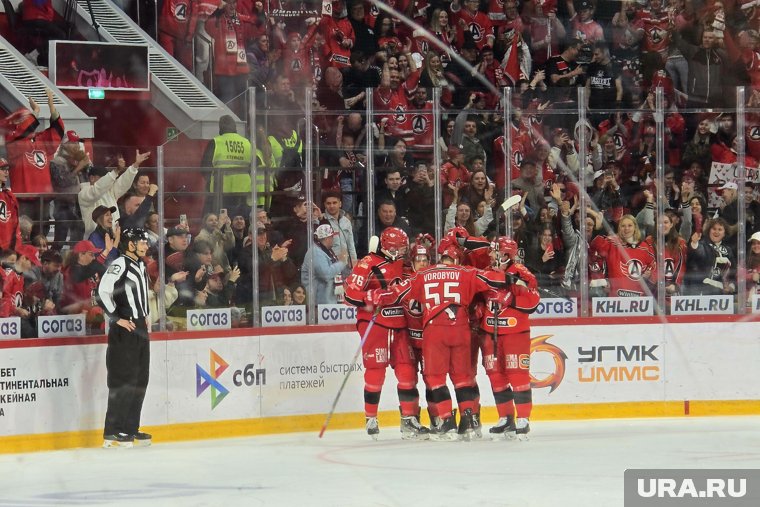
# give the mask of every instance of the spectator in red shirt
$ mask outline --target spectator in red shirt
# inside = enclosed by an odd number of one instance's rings
[[[16,244],[21,244],[22,241],[19,223],[19,207],[16,197],[7,185],[9,177],[10,165],[8,161],[4,158],[0,158],[0,250],[5,249],[14,249]]]

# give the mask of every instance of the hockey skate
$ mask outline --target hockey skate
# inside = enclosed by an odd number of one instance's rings
[[[368,435],[374,440],[378,440],[379,431],[379,427],[377,417],[366,417],[366,430]]]
[[[479,417],[468,408],[462,412],[458,429],[458,434],[460,439],[466,441],[470,441],[482,438],[482,435],[480,431],[480,424]]]
[[[438,418],[435,425],[430,434],[430,439],[440,441],[454,441],[458,439],[456,416],[456,410],[453,410],[450,416],[444,419]]]
[[[528,435],[530,431],[529,420],[528,418],[518,418],[516,424],[516,428],[515,432],[518,440],[525,441],[529,440]]]
[[[146,447],[152,445],[152,435],[147,433],[139,432],[133,435],[134,440],[133,445],[135,447]]]
[[[133,447],[134,441],[134,437],[125,433],[119,433],[115,434],[109,435],[104,435],[104,439],[103,448],[129,448]]]
[[[514,418],[513,416],[507,416],[499,419],[496,426],[491,427],[489,430],[493,440],[502,439],[513,440],[517,437],[515,433],[516,429]]]
[[[430,435],[430,430],[426,427],[421,425],[416,416],[402,416],[400,425],[400,429],[403,440],[427,440]]]

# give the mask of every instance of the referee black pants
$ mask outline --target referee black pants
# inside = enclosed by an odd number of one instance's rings
[[[141,411],[149,378],[150,344],[144,319],[139,319],[137,328],[131,332],[114,323],[109,330],[106,358],[107,376],[107,383],[109,390],[108,404],[105,422],[104,435],[113,435],[118,433],[135,434],[139,431]]]

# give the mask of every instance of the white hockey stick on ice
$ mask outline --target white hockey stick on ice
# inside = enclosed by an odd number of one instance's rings
[[[337,393],[324,423],[319,433],[319,438],[321,438],[326,430],[328,425],[335,410],[339,399],[347,383],[347,381],[353,369],[350,367],[349,368],[345,375],[341,385]],[[364,333],[356,352],[354,355],[350,366],[353,366],[356,362],[362,350],[362,348],[368,337],[370,332],[374,325],[379,311],[376,311],[371,319],[367,328]]]

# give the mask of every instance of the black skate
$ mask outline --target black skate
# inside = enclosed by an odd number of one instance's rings
[[[516,429],[515,433],[518,439],[522,441],[526,441],[529,440],[528,435],[530,431],[529,420],[528,418],[517,418]]]
[[[508,416],[499,419],[496,426],[490,427],[489,432],[494,440],[504,438],[502,439],[512,440],[516,438],[516,433],[515,435],[516,428],[514,418],[513,416]]]
[[[458,439],[456,416],[456,410],[453,410],[450,416],[444,419],[438,418],[435,425],[430,434],[430,439],[440,441],[454,441]]]
[[[480,422],[477,414],[473,414],[472,409],[465,409],[461,415],[460,422],[458,428],[458,434],[460,439],[466,441],[471,441],[477,439],[482,438],[482,434],[480,431]]]
[[[147,433],[139,432],[133,435],[134,441],[134,447],[146,447],[152,445],[152,435]]]
[[[129,448],[133,447],[134,437],[125,433],[116,433],[118,434],[104,435],[104,439],[103,448]]]
[[[403,440],[428,440],[431,431],[426,427],[421,425],[417,417],[415,416],[404,416],[401,418],[400,429]]]
[[[379,431],[379,427],[377,417],[366,417],[366,430],[368,435],[374,440],[378,440]]]

